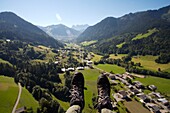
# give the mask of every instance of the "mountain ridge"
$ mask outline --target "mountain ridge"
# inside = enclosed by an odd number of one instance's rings
[[[51,25],[44,27],[38,27],[40,28],[45,32],[56,39],[61,40],[71,40],[77,37],[79,37],[77,36],[81,33],[78,31],[73,29],[66,26],[62,24],[58,24],[56,25]]]
[[[110,17],[108,17],[104,19],[98,23],[94,25],[89,27],[81,34],[80,34],[78,38],[77,37],[78,42],[94,40],[96,40],[104,38],[110,38],[113,36],[123,34],[121,33],[135,32],[139,33],[155,27],[159,27],[161,23],[163,27],[170,19],[170,12],[168,12],[170,9],[170,5],[165,7],[164,7],[157,10],[151,10],[139,12],[134,13],[130,13],[118,18]]]
[[[29,22],[28,22],[17,15],[15,13],[11,12],[1,12],[0,15],[0,33],[1,39],[22,40],[20,41],[30,42],[36,44],[41,44],[46,46],[57,47],[55,48],[62,47],[63,47],[63,44],[60,42],[56,40],[48,35],[43,31],[36,26]]]

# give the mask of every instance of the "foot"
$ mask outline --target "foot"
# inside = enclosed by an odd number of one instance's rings
[[[110,96],[110,83],[108,79],[105,75],[104,76],[103,74],[99,76],[98,79],[97,83],[98,93],[98,99],[97,108],[99,111],[100,113],[101,109],[106,108],[111,110],[112,108],[112,106]]]
[[[70,95],[71,99],[70,102],[70,106],[75,105],[79,105],[81,107],[81,111],[84,107],[84,78],[82,73],[78,72],[76,72],[73,77],[72,80],[72,84],[71,82],[72,86],[72,89],[70,90],[71,96]]]

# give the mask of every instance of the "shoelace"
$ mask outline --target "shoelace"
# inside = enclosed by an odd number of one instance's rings
[[[73,85],[73,87],[70,91],[71,95],[69,96],[72,97],[73,101],[74,100],[80,99],[78,100],[83,101],[82,95],[80,90],[79,89],[76,85]]]

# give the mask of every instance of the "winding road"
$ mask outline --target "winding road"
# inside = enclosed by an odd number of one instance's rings
[[[13,108],[12,113],[15,113],[17,106],[19,102],[22,91],[22,88],[20,83],[18,83],[19,91],[17,100]]]

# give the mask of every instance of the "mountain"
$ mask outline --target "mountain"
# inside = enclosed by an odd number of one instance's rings
[[[59,25],[52,25],[45,27],[38,27],[40,28],[48,34],[56,39],[61,40],[71,40],[77,37],[79,37],[77,36],[81,33],[78,31],[73,29],[66,26],[62,24],[57,24]]]
[[[78,42],[88,41],[95,40],[95,43],[91,44],[85,47],[89,50],[99,54],[110,54],[114,53],[129,54],[129,53],[135,55],[160,55],[159,61],[156,61],[162,63],[166,63],[170,61],[170,47],[169,49],[170,41],[170,6],[166,6],[168,7],[164,7],[157,10],[151,10],[140,12],[127,14],[119,18],[110,17],[106,18],[100,22],[93,26],[88,27],[77,39]]]
[[[104,38],[110,38],[114,36],[122,34],[131,32],[140,33],[148,30],[148,29],[164,27],[169,26],[170,18],[170,6],[168,6],[157,10],[151,10],[140,12],[127,14],[119,18],[109,17],[105,18],[105,19],[93,26],[88,27],[81,35],[77,38],[79,42],[91,40],[98,40]]]
[[[74,25],[73,24],[72,29],[74,29],[81,32],[85,31],[89,26],[88,24],[83,24],[85,25]]]
[[[62,43],[56,40],[48,35],[43,31],[36,26],[26,21],[15,14],[11,12],[1,12],[0,15],[0,39],[4,39],[19,40],[31,43],[44,45],[47,46],[56,47],[54,48],[62,47],[63,45]]]

